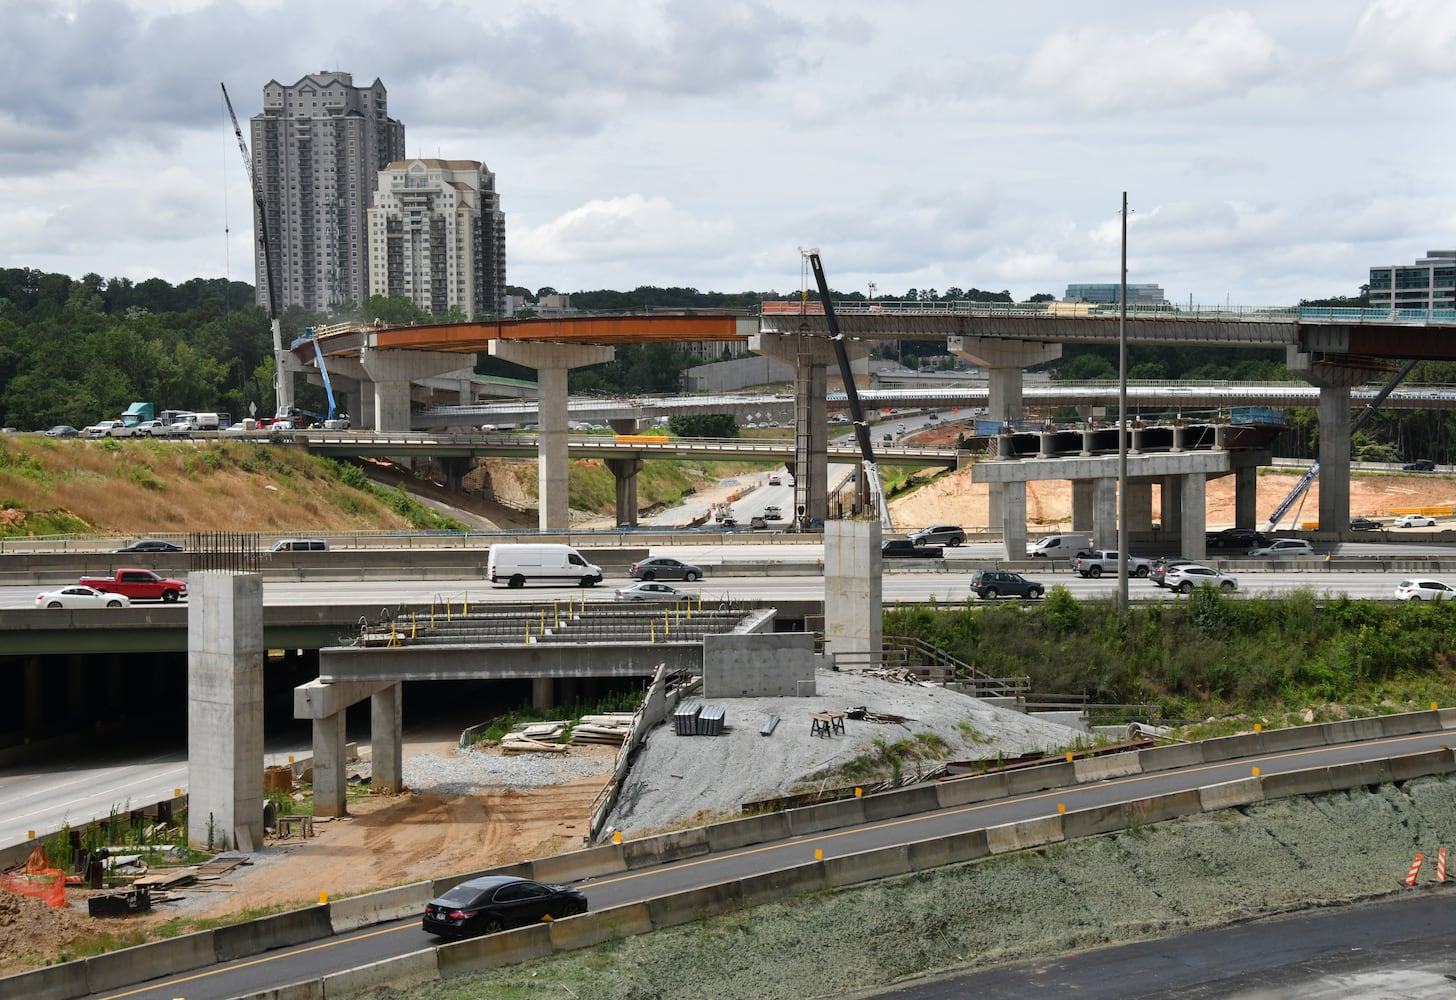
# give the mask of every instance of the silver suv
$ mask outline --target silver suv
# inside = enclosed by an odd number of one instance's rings
[[[961,526],[942,524],[927,527],[912,533],[908,536],[915,546],[930,544],[936,544],[954,547],[964,544],[966,537],[965,533]]]

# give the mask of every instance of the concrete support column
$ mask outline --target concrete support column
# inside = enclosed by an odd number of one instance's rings
[[[1072,531],[1091,534],[1093,527],[1093,481],[1088,479],[1072,480]]]
[[[475,468],[475,459],[468,457],[444,458],[438,460],[437,464],[441,471],[444,478],[444,485],[447,490],[458,493],[464,491],[464,478]]]
[[[1135,425],[1130,430],[1130,434],[1128,450],[1128,454],[1139,454],[1142,450],[1142,446],[1144,438],[1144,429],[1139,425]]]
[[[878,521],[859,520],[837,520],[825,522],[824,538],[825,651],[836,656],[880,657],[883,645],[882,631],[883,605],[881,545],[882,531]]]
[[[605,463],[614,475],[616,491],[616,517],[618,524],[629,524],[635,528],[638,523],[639,502],[638,495],[638,475],[643,467],[643,460],[639,458],[608,458]]]
[[[1117,545],[1117,481],[1115,477],[1105,476],[1093,480],[1093,520],[1092,535],[1094,547],[1116,549]]]
[[[357,407],[357,411],[354,415],[355,421],[355,426],[361,429],[372,430],[377,428],[376,414],[377,402],[374,383],[366,380],[361,380],[359,384]]]
[[[359,360],[363,372],[374,385],[374,429],[386,432],[408,431],[412,429],[410,406],[411,381],[440,375],[460,369],[461,355],[449,352],[390,350],[381,350],[371,344],[361,349]],[[361,389],[361,398],[366,395]]]
[[[1039,435],[1039,445],[1038,458],[1051,458],[1055,453],[1055,430],[1042,430]]]
[[[1180,476],[1181,481],[1182,535],[1182,557],[1202,561],[1206,556],[1206,476],[1200,472]]]
[[[1173,443],[1170,450],[1173,452],[1181,452],[1186,450],[1186,427],[1179,421],[1175,421],[1173,428]]]
[[[1082,446],[1080,453],[1081,457],[1088,457],[1094,454],[1094,448],[1095,430],[1088,425],[1081,430]]]
[[[538,526],[540,531],[564,531],[569,527],[568,480],[568,408],[567,375],[572,368],[609,362],[615,354],[611,348],[598,346],[491,340],[489,354],[497,357],[538,370]]]
[[[188,642],[188,745],[189,836],[192,846],[206,849],[210,829],[213,847],[252,851],[263,844],[263,592],[261,575],[209,571],[192,573],[189,579]]]
[[[1182,511],[1182,485],[1177,475],[1163,476],[1160,490],[1161,506],[1161,521],[1164,531],[1178,533],[1182,531],[1183,522]]]
[[[1128,512],[1128,526],[1130,531],[1150,532],[1152,523],[1152,481],[1128,482],[1127,508]]]
[[[607,422],[611,429],[618,435],[631,435],[639,433],[643,426],[643,421],[639,418],[611,418]]]
[[[1257,499],[1258,472],[1257,467],[1251,467],[1235,469],[1235,526],[1239,527],[1256,528],[1258,520]]]
[[[36,740],[48,735],[45,706],[43,661],[40,656],[30,655],[25,658],[23,669],[23,684],[22,732],[25,740]]]
[[[1326,531],[1343,530],[1348,527],[1350,512],[1349,488],[1351,461],[1351,435],[1350,388],[1346,386],[1320,386],[1318,411],[1319,429],[1319,525]]]
[[[540,710],[549,710],[555,706],[553,677],[535,677],[532,682],[533,700],[533,708]]]
[[[396,683],[371,696],[371,786],[374,791],[395,794],[403,791],[402,766],[402,683]]]
[[[795,454],[791,469],[794,480],[795,509],[792,516],[801,527],[812,519],[828,521],[828,465],[827,380],[830,367],[839,365],[831,342],[823,336],[758,334],[749,338],[750,351],[793,365],[795,393]],[[847,341],[845,345],[853,369],[864,372],[869,349],[858,341]]]
[[[1026,558],[1027,548],[1027,486],[1025,482],[1010,482],[1003,485],[1002,495],[1003,505],[1001,519],[1005,556],[1009,560],[1021,560]]]
[[[345,728],[347,711],[342,710],[313,720],[313,766],[314,816],[338,817],[347,815],[347,780]]]

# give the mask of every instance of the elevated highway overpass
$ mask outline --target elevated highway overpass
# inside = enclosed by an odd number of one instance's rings
[[[356,382],[363,426],[389,431],[410,429],[410,381],[470,367],[475,354],[484,353],[538,370],[540,527],[546,531],[566,526],[567,372],[572,368],[607,362],[616,344],[682,341],[735,342],[795,366],[795,508],[802,519],[828,518],[826,411],[829,404],[826,373],[834,359],[822,306],[807,302],[763,302],[758,316],[723,313],[657,313],[641,316],[595,316],[337,330],[293,344],[293,356],[300,369],[320,353],[336,376]],[[1318,388],[1321,429],[1321,521],[1340,524],[1348,518],[1349,427],[1352,388],[1395,368],[1395,360],[1456,358],[1456,343],[1444,331],[1456,318],[1450,311],[1417,312],[1325,309],[1219,310],[1136,308],[1126,318],[1127,339],[1134,343],[1284,350],[1289,367]],[[1014,424],[1024,418],[1023,370],[1057,359],[1065,343],[1114,344],[1123,326],[1116,310],[1051,303],[1027,306],[975,303],[897,303],[876,301],[836,304],[849,357],[864,356],[873,341],[943,338],[948,349],[989,369],[986,403],[991,420]],[[993,518],[1016,518],[1006,504],[1003,484],[992,487]],[[635,465],[620,464],[619,475],[635,484]]]

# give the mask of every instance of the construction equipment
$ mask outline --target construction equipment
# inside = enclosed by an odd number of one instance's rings
[[[223,96],[242,155],[254,202],[264,256],[264,279],[267,291],[275,366],[275,414],[283,415],[293,412],[293,391],[289,356],[283,345],[278,305],[277,279],[267,225],[267,207],[262,187],[254,171],[248,147],[224,84],[221,84]]]
[[[1373,416],[1380,405],[1397,386],[1404,380],[1417,364],[1417,360],[1410,360],[1405,363],[1371,400],[1362,411],[1355,416],[1350,423],[1349,432],[1351,436]],[[1318,476],[1320,464],[1316,458],[1309,469],[1287,496],[1275,509],[1271,514],[1269,522],[1264,530],[1269,531],[1276,529],[1280,521],[1288,512],[1305,494]]]
[[[859,398],[848,354],[832,303],[829,289],[817,249],[800,251],[808,261],[813,271],[844,386],[857,441],[862,455],[863,474],[869,495],[865,500],[877,509],[882,528],[889,532],[893,527],[872,449],[868,427]]]

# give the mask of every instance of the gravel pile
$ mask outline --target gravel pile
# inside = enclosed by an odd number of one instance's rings
[[[630,836],[663,829],[696,815],[736,812],[745,802],[787,794],[810,782],[845,783],[831,773],[861,755],[874,752],[876,740],[892,743],[932,731],[948,744],[947,760],[977,759],[1068,747],[1088,737],[1079,730],[1006,709],[940,687],[903,684],[851,673],[818,671],[815,698],[771,698],[693,699],[726,708],[726,732],[718,737],[674,735],[671,720],[655,728],[633,764],[608,824]],[[810,712],[864,707],[875,714],[903,716],[909,721],[902,725],[846,720],[845,733],[826,738],[811,735]],[[770,737],[760,736],[761,725],[775,713],[781,721]]]
[[[462,795],[490,789],[542,787],[594,775],[606,776],[612,770],[613,760],[605,756],[585,756],[571,754],[530,754],[504,755],[493,749],[456,749],[448,755],[420,754],[406,757],[403,763],[403,777],[406,787],[418,794]]]

